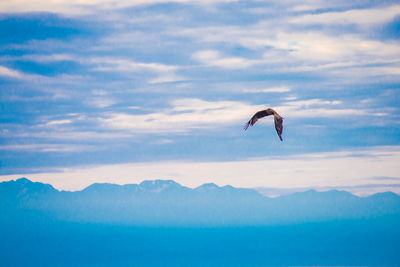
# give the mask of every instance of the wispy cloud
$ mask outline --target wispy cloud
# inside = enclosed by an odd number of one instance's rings
[[[191,28],[183,28],[177,31],[171,32],[171,34],[189,37],[199,42],[218,45],[229,44],[244,47],[262,54],[262,58],[255,60],[249,58],[224,56],[219,52],[212,50],[197,51],[192,57],[205,65],[227,68],[248,68],[255,65],[262,65],[267,72],[287,72],[310,71],[344,68],[344,75],[347,67],[365,68],[375,63],[374,69],[377,73],[392,74],[396,72],[397,66],[389,66],[399,62],[400,47],[396,41],[384,41],[369,38],[365,35],[348,31],[338,33],[313,29],[294,30],[289,20],[282,19],[278,22],[273,20],[262,20],[245,27],[237,26],[219,26]],[[362,71],[357,73],[362,75]]]
[[[60,125],[64,124],[68,124],[72,123],[72,120],[68,119],[64,119],[66,120],[54,120],[47,123],[46,124],[47,126]]]
[[[14,78],[22,78],[23,76],[24,75],[20,72],[16,70],[11,69],[3,66],[0,66],[0,76]]]
[[[378,177],[371,177],[370,180],[379,181],[384,182],[382,181],[389,182],[400,182],[400,177],[391,177],[382,176]]]
[[[359,9],[355,9],[337,12],[328,12],[317,14],[309,14],[301,16],[294,17],[290,19],[290,23],[299,24],[335,24],[339,25],[344,24],[355,24],[366,25],[386,23],[393,19],[400,14],[400,5],[395,5],[387,7],[381,8]]]
[[[254,105],[243,102],[235,101],[207,101],[200,99],[192,98],[190,99],[178,99],[171,102],[171,107],[144,114],[115,113],[111,113],[104,117],[99,119],[103,126],[109,129],[129,131],[133,133],[182,133],[197,129],[222,129],[228,126],[242,123],[246,121],[258,110],[265,109],[268,105]],[[318,99],[311,99],[307,100],[295,100],[284,102],[282,105],[276,106],[282,116],[294,118],[310,118],[323,117],[330,118],[346,116],[363,116],[370,113],[366,110],[340,107],[343,103],[338,100],[334,100],[330,101]]]
[[[195,129],[205,129],[218,128],[240,122],[245,120],[246,117],[254,111],[254,106],[244,103],[233,101],[207,101],[199,99],[180,99],[172,101],[170,109],[157,110],[152,113],[144,114],[110,113],[106,118],[100,119],[105,127],[114,129],[127,130],[131,131],[135,133],[150,132],[156,133],[161,132],[186,132]]]
[[[76,152],[90,150],[96,149],[94,147],[86,145],[63,144],[13,144],[11,145],[4,145],[0,146],[0,150],[15,151],[21,151],[42,152],[58,152],[62,153],[69,152]]]
[[[90,141],[97,140],[95,141],[104,140],[111,140],[131,138],[131,134],[115,131],[93,131],[82,129],[56,128],[54,129],[49,129],[45,131],[23,132],[12,133],[8,132],[4,135],[16,137],[21,138],[26,138],[30,140],[34,138],[41,139],[46,138],[44,139],[52,141],[56,140],[60,142],[79,141]]]
[[[365,39],[357,35],[345,34],[347,35],[335,36],[329,35],[319,32],[309,31],[305,33],[282,33],[278,34],[277,38],[271,41],[270,45],[278,49],[288,50],[290,55],[298,59],[310,61],[322,61],[327,60],[333,62],[355,60],[368,57],[371,60],[375,61],[378,59],[384,60],[382,59],[390,60],[394,58],[398,58],[399,46],[395,43],[377,41]]]
[[[291,90],[291,88],[287,86],[279,86],[277,87],[262,88],[258,89],[244,89],[243,92],[246,93],[283,93],[290,92]]]
[[[294,118],[299,117],[315,117],[338,117],[346,115],[352,115],[356,116],[365,115],[367,111],[360,109],[356,109],[342,108],[338,107],[342,102],[337,100],[329,101],[318,99],[311,99],[307,100],[295,100],[284,102],[282,106],[277,107],[281,112],[287,116]]]
[[[176,74],[178,68],[177,66],[167,65],[159,63],[152,63],[136,62],[131,60],[125,59],[120,59],[105,57],[101,58],[92,58],[87,61],[89,63],[93,66],[93,70],[100,71],[124,72],[129,73],[138,73],[145,71],[155,73],[158,75],[154,78],[150,79],[149,82],[152,83],[170,82],[183,80],[184,78]]]
[[[187,0],[128,0],[124,1],[112,0],[91,0],[87,1],[77,0],[60,0],[56,1],[38,0],[33,3],[31,0],[3,0],[0,4],[0,12],[8,12],[12,13],[21,12],[51,12],[69,15],[83,15],[92,14],[96,11],[103,10],[112,10],[137,6],[168,3],[180,3],[195,4],[200,6],[205,5],[211,5],[217,3],[231,2],[235,0],[197,0],[193,1]]]
[[[78,61],[78,60],[75,56],[68,54],[25,54],[27,55],[13,56],[3,56],[1,57],[2,61],[22,61],[20,60],[42,63],[56,62],[67,61]]]
[[[374,114],[372,115],[376,116],[380,115],[375,112],[371,112],[366,109],[349,107],[339,100],[308,99],[308,100],[295,99],[293,100],[287,101],[276,107],[277,110],[280,110],[280,114],[285,117],[296,118],[342,118],[345,116],[348,118],[364,116]]]
[[[244,69],[257,63],[258,61],[254,60],[250,60],[245,58],[237,57],[225,57],[221,55],[218,51],[212,50],[206,50],[202,51],[199,51],[193,54],[193,58],[201,63],[206,65],[229,69]]]
[[[115,104],[116,104],[116,102],[115,100],[110,98],[111,97],[95,97],[88,101],[88,104],[99,108],[104,108],[109,107]]]

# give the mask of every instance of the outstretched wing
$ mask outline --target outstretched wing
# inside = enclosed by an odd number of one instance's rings
[[[275,128],[279,137],[281,141],[283,141],[282,137],[281,137],[283,129],[283,118],[280,116],[276,114],[274,116]]]
[[[267,110],[263,110],[261,111],[260,111],[253,115],[251,119],[245,124],[244,129],[245,130],[247,130],[249,126],[253,126],[257,121],[259,119],[266,116],[270,115],[272,115],[268,113]]]

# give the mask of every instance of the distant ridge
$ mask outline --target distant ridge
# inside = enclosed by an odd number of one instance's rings
[[[321,192],[310,190],[273,198],[267,197],[252,189],[236,188],[228,185],[220,187],[212,183],[205,184],[192,189],[181,185],[172,180],[148,180],[138,184],[119,185],[106,183],[95,183],[80,191],[58,191],[50,185],[31,181],[26,178],[22,178],[15,181],[0,182],[0,213],[7,214],[7,218],[11,220],[24,217],[24,211],[39,217],[45,217],[61,220],[89,222],[119,223],[137,225],[268,225],[280,223],[295,223],[344,219],[350,219],[384,217],[400,218],[400,196],[391,192],[380,193],[365,197],[359,197],[345,191],[334,190]]]

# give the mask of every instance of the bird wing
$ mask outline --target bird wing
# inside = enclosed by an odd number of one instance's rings
[[[281,137],[283,129],[283,118],[280,116],[276,114],[274,116],[275,128],[279,137],[281,141],[283,141],[282,137]]]
[[[249,126],[253,126],[257,121],[259,119],[266,116],[270,115],[272,115],[268,113],[267,110],[264,110],[260,111],[254,114],[250,120],[248,121],[244,127],[244,131],[245,129],[246,131]]]

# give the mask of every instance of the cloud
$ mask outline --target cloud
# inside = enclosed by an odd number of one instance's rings
[[[96,71],[107,72],[130,73],[141,73],[148,72],[156,74],[156,77],[149,79],[149,83],[155,83],[172,82],[184,80],[185,78],[176,74],[176,71],[180,68],[177,66],[151,62],[150,63],[140,62],[122,58],[104,57],[79,57],[72,54],[59,54],[39,55],[31,54],[33,55],[28,55],[9,57],[3,57],[4,60],[12,61],[19,60],[30,61],[40,63],[44,63],[66,61],[73,61],[81,64],[90,66],[92,70]],[[24,79],[26,80],[36,78],[51,80],[53,78],[44,76],[27,74],[0,66],[0,76],[8,76],[14,78]],[[66,79],[70,75],[58,75],[55,80],[58,80],[62,78]],[[83,78],[75,75],[70,77],[74,79],[78,77]]]
[[[68,119],[64,119],[66,120],[54,120],[46,123],[47,126],[60,125],[64,124],[68,124],[72,123],[72,120]]]
[[[318,99],[310,99],[306,100],[297,100],[287,101],[280,105],[275,108],[280,111],[281,116],[285,117],[296,118],[331,118],[347,116],[363,116],[367,115],[376,114],[364,109],[347,108],[339,107],[344,103],[338,100],[334,100],[330,101]]]
[[[279,86],[277,87],[264,88],[258,89],[244,89],[243,92],[246,93],[283,93],[290,92],[291,90],[291,88],[287,86]]]
[[[109,97],[95,97],[88,101],[88,104],[94,106],[98,108],[105,108],[113,105],[117,103],[114,99],[112,99]]]
[[[400,5],[395,5],[387,7],[382,8],[360,9],[354,9],[345,11],[335,12],[328,12],[317,14],[309,14],[301,16],[294,17],[289,20],[290,23],[297,24],[335,24],[339,25],[344,24],[357,24],[364,25],[379,24],[386,23],[393,19],[400,14]]]
[[[186,99],[179,99],[172,101],[170,107],[143,114],[115,113],[108,113],[103,117],[99,119],[100,123],[107,129],[127,131],[137,134],[144,133],[185,133],[197,129],[222,129],[228,126],[242,124],[248,120],[256,111],[263,109],[271,105],[266,103],[263,105],[253,105],[248,103],[236,101],[207,101],[195,98],[190,98]],[[364,109],[346,108],[342,108],[344,102],[337,100],[332,101],[317,99],[310,99],[306,100],[294,100],[283,102],[281,105],[273,107],[284,117],[297,118],[333,118],[347,116],[350,118],[354,116],[370,116],[372,112]],[[272,123],[272,121],[262,121],[259,123]]]
[[[59,13],[67,15],[75,15],[73,16],[92,14],[100,10],[111,10],[139,6],[168,3],[194,4],[199,6],[230,2],[235,0],[198,0],[194,1],[188,0],[127,0],[123,1],[113,0],[59,0],[55,1],[41,0],[37,0],[33,2],[30,0],[2,0],[0,3],[0,12],[6,13],[45,12]]]
[[[53,129],[48,129],[45,131],[25,132],[19,132],[10,134],[7,132],[7,136],[19,137],[20,138],[30,138],[28,139],[36,138],[41,139],[45,138],[48,140],[69,141],[74,141],[91,140],[89,141],[98,140],[113,140],[117,139],[132,138],[131,134],[121,132],[111,131],[100,131],[80,129],[61,129],[56,127]]]
[[[89,63],[97,65],[96,70],[102,70],[125,71],[135,71],[144,69],[153,71],[158,72],[167,72],[176,70],[177,67],[158,63],[150,63],[136,62],[131,60],[125,59],[121,59],[106,57],[98,57],[94,58],[87,59]]]
[[[111,113],[105,118],[100,119],[101,123],[107,128],[131,131],[133,133],[144,133],[148,132],[153,133],[170,132],[180,133],[187,132],[194,129],[211,129],[243,122],[255,110],[255,106],[244,103],[233,101],[207,101],[193,98],[191,99],[179,99],[172,101],[170,108],[155,111],[151,113],[143,114]]]
[[[380,176],[378,177],[371,177],[370,179],[375,181],[379,181],[384,182],[382,181],[391,182],[400,182],[400,177],[392,177]]]
[[[53,184],[57,189],[72,190],[79,190],[95,182],[105,182],[121,184],[132,183],[138,183],[146,179],[172,179],[186,186],[195,187],[207,182],[213,182],[220,185],[229,184],[238,187],[252,187],[295,188],[314,187],[318,188],[325,187],[343,187],[367,185],[373,186],[376,182],[369,179],[370,177],[379,176],[398,177],[399,172],[398,163],[400,159],[400,147],[395,145],[390,147],[373,147],[334,152],[304,154],[287,157],[269,157],[236,161],[209,162],[169,161],[91,166],[78,166],[71,168],[63,168],[56,172],[24,174],[24,176],[35,181],[47,182]],[[0,176],[1,181],[20,178],[22,174]],[[384,191],[388,190],[393,181],[389,181]]]
[[[280,32],[274,37],[264,42],[268,45],[280,50],[286,51],[286,58],[289,59],[291,58],[303,63],[307,64],[319,62],[333,63],[342,62],[356,61],[360,67],[360,60],[363,64],[374,63],[378,60],[385,62],[392,62],[393,59],[399,59],[400,47],[395,42],[383,42],[376,40],[371,40],[365,39],[358,35],[350,34],[344,34],[335,36],[316,31],[309,31],[305,32]],[[264,57],[269,57],[269,52],[264,52]]]
[[[239,57],[223,57],[218,51],[212,50],[202,50],[204,51],[199,51],[193,54],[192,58],[206,65],[218,67],[226,69],[242,69],[247,68],[257,63],[257,61]]]
[[[0,66],[0,76],[13,78],[17,78],[18,79],[23,77],[23,74],[20,72],[16,70],[11,69],[3,66]]]
[[[158,139],[160,140],[156,140],[152,143],[154,144],[161,145],[171,144],[176,142],[175,141],[170,139]]]
[[[77,152],[89,150],[93,150],[95,148],[94,147],[86,145],[82,145],[62,144],[14,144],[10,145],[2,145],[0,146],[0,150],[13,151],[21,151],[42,152],[58,152],[62,153],[69,152]]]
[[[27,55],[15,56],[3,56],[0,58],[4,61],[17,61],[19,60],[36,62],[41,63],[55,62],[68,61],[78,61],[78,60],[75,56],[68,54],[25,54]]]
[[[123,72],[132,73],[149,72],[156,73],[158,76],[149,80],[150,83],[156,83],[169,82],[180,81],[184,79],[175,73],[178,69],[178,66],[167,65],[159,63],[148,63],[138,62],[126,59],[119,59],[107,57],[98,57],[94,58],[91,58],[85,61],[93,66],[93,70],[98,71]]]
[[[63,74],[59,74],[54,76],[47,76],[39,74],[32,73],[28,73],[0,66],[0,77],[3,76],[12,79],[17,80],[21,83],[25,83],[25,91],[40,91],[49,94],[45,97],[40,97],[35,100],[45,100],[46,98],[51,100],[62,99],[70,99],[72,94],[71,90],[66,91],[60,88],[67,86],[71,87],[76,85],[81,86],[83,82],[87,83],[89,79],[87,76]],[[16,100],[25,101],[27,98],[13,95],[8,97],[9,100]],[[34,101],[36,97],[28,98],[28,99]]]
[[[309,99],[307,100],[302,100],[286,102],[285,103],[290,106],[294,106],[298,108],[308,107],[313,106],[318,106],[337,105],[342,104],[342,101],[335,100],[331,101],[324,100],[318,99]]]
[[[395,75],[397,67],[390,64],[399,63],[400,48],[397,41],[371,39],[368,34],[354,33],[347,31],[335,32],[318,30],[314,28],[293,29],[294,25],[289,22],[294,17],[285,17],[277,21],[273,19],[260,21],[244,26],[234,26],[230,25],[182,28],[169,34],[186,37],[200,43],[206,43],[210,46],[215,45],[229,45],[243,47],[264,55],[256,60],[239,57],[226,57],[215,50],[207,50],[196,52],[192,57],[205,65],[229,68],[247,68],[254,65],[261,65],[266,72],[270,73],[279,72],[323,71],[329,74],[328,69],[343,70],[343,74],[349,73],[348,68],[352,67],[361,68],[375,67],[371,72]],[[362,71],[356,73],[365,78],[369,75],[362,75]]]

